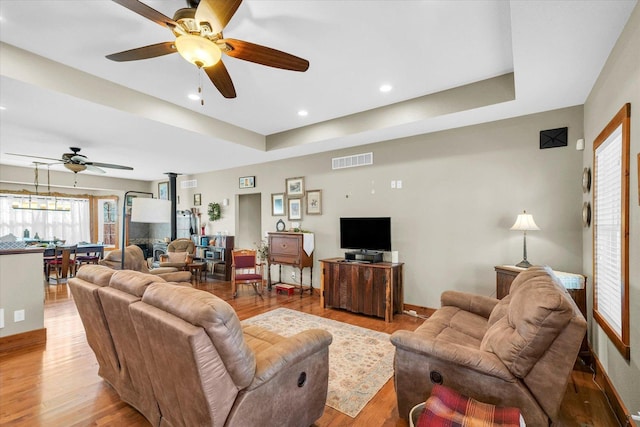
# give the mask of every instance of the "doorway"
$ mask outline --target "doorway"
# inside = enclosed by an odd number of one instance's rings
[[[261,221],[261,193],[255,193],[253,194],[241,194],[237,196],[236,224],[237,224],[236,230],[235,245],[236,248],[251,249],[255,249],[257,244],[262,240]]]

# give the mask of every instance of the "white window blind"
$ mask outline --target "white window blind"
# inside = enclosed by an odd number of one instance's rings
[[[622,191],[621,185],[622,169],[622,126],[619,126],[595,151],[595,201],[594,205],[595,233],[595,276],[597,281],[596,296],[597,311],[603,316],[618,335],[622,335],[622,255],[621,251]]]

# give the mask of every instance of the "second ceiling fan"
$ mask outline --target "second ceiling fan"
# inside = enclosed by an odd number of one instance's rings
[[[119,61],[141,60],[178,52],[187,60],[205,71],[211,81],[225,98],[236,98],[236,92],[230,76],[221,58],[223,53],[236,58],[276,68],[304,72],[309,68],[309,61],[275,49],[236,39],[225,39],[222,32],[242,2],[242,0],[186,0],[190,7],[176,10],[173,19],[137,0],[113,0],[113,1],[150,20],[171,30],[175,36],[175,41],[163,42],[105,56],[110,60]]]

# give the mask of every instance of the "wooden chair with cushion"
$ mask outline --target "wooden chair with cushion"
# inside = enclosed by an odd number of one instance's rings
[[[59,286],[62,280],[66,280],[70,275],[73,276],[76,270],[75,265],[76,261],[75,261],[77,245],[73,245],[69,246],[56,246],[54,253],[54,257],[45,260],[45,278],[48,284],[52,269],[55,272],[56,282]]]
[[[237,284],[252,285],[257,295],[263,298],[262,293],[264,286],[264,279],[262,263],[256,263],[256,250],[241,249],[232,251],[231,281],[232,283],[232,292],[234,299],[237,295]]]

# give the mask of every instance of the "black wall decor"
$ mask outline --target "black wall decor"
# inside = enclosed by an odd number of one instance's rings
[[[567,146],[568,136],[568,128],[566,127],[560,128],[540,131],[540,149]]]

